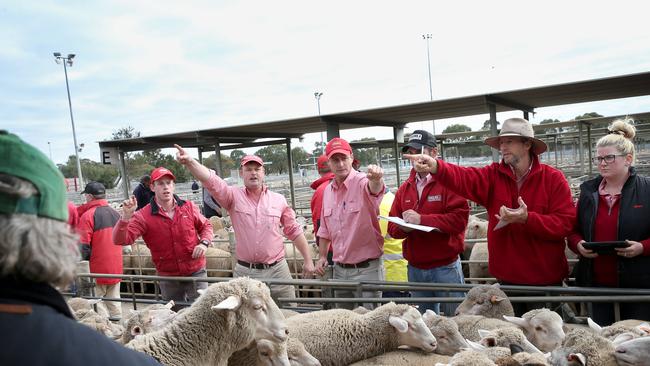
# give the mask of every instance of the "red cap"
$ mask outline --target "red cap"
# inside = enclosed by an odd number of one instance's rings
[[[326,155],[321,155],[318,157],[317,164],[317,170],[320,171],[329,170],[328,161],[328,159]]]
[[[254,162],[257,163],[262,166],[264,165],[263,160],[259,157],[255,155],[245,155],[241,160],[240,166],[244,166],[246,164],[250,162]]]
[[[171,179],[175,181],[175,177],[173,173],[169,170],[167,168],[161,167],[157,167],[159,168],[154,169],[151,174],[151,183],[155,182],[155,181],[160,179],[165,176],[169,176]]]
[[[325,151],[328,159],[332,157],[332,155],[339,153],[349,156],[352,154],[352,149],[349,143],[345,140],[337,137],[338,138],[334,138],[327,143]]]

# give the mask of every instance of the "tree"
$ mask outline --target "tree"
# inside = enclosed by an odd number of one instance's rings
[[[443,130],[443,134],[451,133],[468,132],[472,130],[469,126],[462,124],[452,124]]]
[[[301,165],[303,165],[309,163],[310,154],[302,147],[294,147],[291,151],[292,156],[292,160],[294,167],[294,172]]]
[[[286,145],[282,144],[274,145],[267,146],[257,150],[255,154],[262,158],[266,162],[272,162],[272,164],[265,165],[265,169],[267,173],[277,173],[282,174],[288,172],[286,149]]]
[[[563,128],[559,127],[557,128],[553,128],[545,129],[544,132],[546,134],[552,134],[559,133],[563,132]],[[539,123],[540,125],[554,123],[561,122],[557,119],[545,119]]]
[[[461,145],[466,141],[471,141],[476,139],[476,136],[470,135],[472,136],[464,136],[456,138],[449,141],[457,144],[452,151],[454,152],[451,154],[457,157],[462,156],[473,156],[471,157],[479,156],[483,154],[483,152],[480,146],[470,145]],[[469,126],[462,124],[454,124],[447,127],[442,133],[449,133],[468,132],[472,130]]]
[[[585,113],[582,115],[577,116],[573,119],[576,120],[593,118],[604,117],[596,112],[588,112],[590,113]]]
[[[221,165],[223,178],[230,176],[230,171],[233,170],[240,160],[234,161],[228,156],[222,153],[221,156]],[[216,154],[212,154],[203,160],[203,165],[211,169],[216,169]]]
[[[94,181],[101,182],[107,189],[114,188],[114,183],[118,175],[118,171],[116,167],[101,164],[101,163],[93,161],[89,159],[82,159],[80,162],[82,173],[87,182]],[[77,177],[76,160],[76,155],[70,155],[66,163],[57,165],[65,178],[72,178]]]
[[[235,149],[230,152],[230,160],[231,158],[234,162],[238,162],[242,160],[240,159],[246,155],[243,151],[238,149]]]
[[[481,129],[479,130],[490,130],[490,121],[489,119],[485,121]],[[497,129],[500,124],[499,120],[498,122],[497,120]]]
[[[376,148],[354,148],[353,151],[354,158],[358,160],[361,166],[366,166],[369,164],[378,164],[378,157]],[[386,150],[382,150],[382,152],[387,152],[382,156],[382,160],[386,159],[387,160],[393,158],[392,153]],[[354,142],[375,141],[375,138],[365,137],[358,140],[351,141]]]
[[[112,133],[111,140],[120,140],[125,139],[136,138],[141,136],[140,131],[135,130],[135,128],[131,126],[126,126],[128,127],[124,127],[120,128]]]
[[[327,142],[323,142],[317,141],[314,144],[315,148],[312,150],[312,154],[317,157],[323,154],[324,154],[324,150],[326,143]]]

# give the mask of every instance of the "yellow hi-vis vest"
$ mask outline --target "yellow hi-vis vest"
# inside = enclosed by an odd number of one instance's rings
[[[385,270],[385,281],[404,282],[408,282],[407,269],[407,260],[404,259],[402,253],[402,245],[403,239],[393,239],[388,233],[388,221],[381,219],[379,222],[381,232],[384,238],[384,251],[383,258]],[[384,196],[380,204],[380,215],[388,217],[393,202],[395,197],[391,192],[387,192]]]

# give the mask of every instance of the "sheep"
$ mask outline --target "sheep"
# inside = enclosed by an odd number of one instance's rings
[[[425,323],[437,341],[437,346],[435,353],[443,355],[447,355],[451,356],[460,351],[464,347],[469,347],[465,339],[459,331],[458,325],[450,318],[438,315],[429,308],[422,316]]]
[[[480,344],[489,347],[509,347],[513,344],[520,346],[527,352],[532,353],[541,353],[526,337],[521,329],[514,327],[506,327],[504,328],[499,328],[488,330],[479,329],[479,334],[481,338]]]
[[[232,277],[232,260],[230,252],[219,249],[218,248],[208,247],[205,254],[206,260],[206,265],[207,275],[210,277]]]
[[[285,257],[292,273],[301,273],[304,260],[302,255],[295,247],[292,243],[285,243]],[[312,258],[316,258],[318,254],[317,247],[312,245],[308,245],[308,249],[310,250]]]
[[[209,220],[212,226],[214,232],[225,228],[225,222],[221,217],[215,216],[213,216],[209,218]]]
[[[246,347],[255,340],[266,339],[273,341],[286,341],[288,332],[283,316],[275,303],[271,298],[269,288],[262,282],[245,277],[241,277],[227,282],[215,283],[208,287],[202,295],[185,311],[177,316],[173,323],[157,331],[137,337],[126,345],[126,347],[149,354],[162,363],[168,365],[207,364],[219,366],[226,365],[229,357],[235,352]]]
[[[492,346],[488,347],[482,344],[471,341],[468,342],[469,347],[465,349],[473,350],[482,353],[486,355],[490,360],[495,361],[498,359],[511,356],[511,349],[501,346]]]
[[[481,263],[469,263],[469,278],[493,278],[489,271],[487,262],[489,259],[488,245],[487,242],[479,242],[474,245],[469,258],[470,261],[484,261]],[[471,282],[476,284],[485,282],[486,283],[490,281],[476,280],[472,280]]]
[[[504,316],[504,319],[520,327],[528,339],[538,348],[544,352],[549,352],[562,345],[565,335],[563,328],[563,321],[559,314],[550,310],[545,308],[531,310],[527,312],[520,317]]]
[[[469,215],[468,222],[465,233],[465,239],[479,239],[486,238],[487,236],[488,221],[481,219],[474,215]]]
[[[398,350],[389,352],[370,358],[353,363],[349,366],[427,366],[434,365],[437,363],[447,364],[451,357],[434,353],[425,353],[404,349],[400,349]]]
[[[562,346],[552,351],[549,357],[549,363],[552,365],[566,365],[569,358],[574,362],[581,362],[585,365],[596,366],[603,366],[616,365],[616,360],[614,356],[615,350],[613,343],[601,336],[588,329],[576,328],[569,331],[566,335],[565,340]]]
[[[100,306],[102,299],[87,299],[78,297],[74,297],[66,301],[69,307],[75,318],[79,319],[77,316],[77,312],[81,310],[94,310],[93,305],[97,305],[97,313],[105,318],[109,318],[109,313],[105,306]]]
[[[125,344],[131,341],[134,337],[152,332],[162,328],[170,323],[175,317],[178,314],[171,309],[175,304],[173,300],[165,304],[154,304],[139,310],[131,310],[128,316],[124,319],[123,323],[125,329],[120,340],[120,343]]]
[[[372,311],[371,310],[367,308],[362,306],[358,306],[358,307],[352,310],[354,312],[360,314],[364,314],[370,311]]]
[[[391,302],[383,305],[365,314],[359,314],[343,309],[335,309],[302,314],[286,319],[292,336],[302,341],[308,351],[324,365],[340,366],[376,356],[395,349],[402,345],[418,348],[428,352],[433,352],[437,346],[436,341],[417,310],[407,304],[396,304]]]
[[[80,324],[87,326],[112,339],[116,339],[120,338],[124,331],[124,329],[121,325],[112,323],[108,318],[100,315],[92,309],[80,309],[74,314]]]
[[[650,337],[641,337],[626,341],[616,346],[614,355],[617,361],[619,366],[650,366],[650,357],[647,356],[650,354]]]
[[[523,349],[517,345],[511,343],[510,348],[511,355],[499,358],[494,361],[499,366],[519,366],[523,365],[528,366],[547,366],[548,364],[546,358],[546,356],[538,353],[531,354],[523,351]]]
[[[282,366],[291,366],[287,354],[287,342],[275,342],[264,339],[260,340],[254,341],[247,347],[232,354],[228,360],[228,366],[273,366],[277,365]]]
[[[307,351],[302,343],[296,339],[291,337],[285,342],[273,342],[266,340],[261,340],[255,341],[250,345],[244,349],[236,352],[228,359],[228,366],[268,365],[272,366],[279,365],[304,366],[321,366],[320,362],[310,354]]]
[[[514,311],[511,303],[507,296],[500,288],[499,283],[489,285],[481,285],[473,287],[467,294],[464,300],[456,309],[455,315],[467,314],[468,315],[482,315],[489,318],[496,318],[501,319],[502,315],[514,316]]]
[[[507,321],[493,318],[488,318],[478,315],[459,315],[451,318],[457,325],[460,333],[462,337],[468,340],[476,342],[480,340],[478,329],[488,330],[507,327],[517,327],[517,326]]]
[[[287,318],[300,314],[299,312],[292,310],[288,309],[280,308],[280,310],[284,316],[286,318]]]
[[[631,326],[624,323],[619,322],[605,327],[601,327],[590,318],[587,319],[590,328],[603,337],[613,341],[620,335],[628,333],[633,337],[630,338],[635,338],[648,335],[649,328],[648,323],[642,323],[636,326]]]
[[[496,364],[484,353],[473,350],[465,350],[458,353],[451,358],[447,364],[437,363],[434,365],[439,366],[466,366],[470,365],[475,366],[495,366]]]

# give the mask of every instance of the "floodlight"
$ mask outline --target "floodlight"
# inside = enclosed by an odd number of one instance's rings
[[[57,58],[61,57],[61,53],[59,52],[55,52],[53,53],[54,57],[58,57]]]

